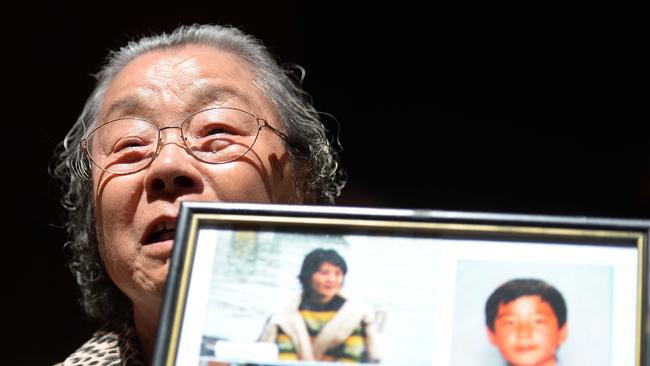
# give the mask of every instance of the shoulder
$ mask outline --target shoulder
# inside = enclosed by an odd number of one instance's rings
[[[341,307],[338,311],[338,317],[345,319],[348,321],[361,322],[364,324],[369,324],[373,322],[375,317],[374,312],[371,306],[365,302],[354,297],[346,296],[342,296],[345,301]]]
[[[347,310],[351,310],[357,313],[367,314],[371,314],[373,311],[370,305],[363,301],[353,297],[347,296],[341,296],[345,301],[343,305]]]
[[[134,327],[128,322],[109,322],[96,331],[89,340],[67,358],[61,365],[66,366],[72,365],[103,364],[118,362],[123,365],[144,366],[143,358],[140,349]]]
[[[298,314],[298,311],[302,297],[301,293],[295,293],[290,296],[271,312],[271,315],[268,320],[268,324],[278,324],[283,322],[292,317],[296,314]]]

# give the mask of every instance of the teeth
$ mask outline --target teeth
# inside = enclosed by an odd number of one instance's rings
[[[158,223],[154,229],[153,232],[157,232],[165,230],[175,230],[176,224],[172,222],[160,222],[162,223]]]
[[[155,225],[145,240],[145,244],[148,244],[167,240],[174,239],[175,231],[176,227],[176,223],[172,221],[165,222],[160,222]]]

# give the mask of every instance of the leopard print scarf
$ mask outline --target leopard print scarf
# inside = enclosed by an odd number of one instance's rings
[[[92,338],[83,345],[63,362],[63,366],[84,366],[88,365],[107,366],[145,366],[144,358],[142,354],[135,330],[134,326],[129,323],[108,323],[93,334]]]

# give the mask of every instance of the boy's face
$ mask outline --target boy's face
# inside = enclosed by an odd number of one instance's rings
[[[557,349],[567,336],[567,323],[559,327],[557,318],[551,306],[537,295],[520,297],[506,304],[501,303],[498,308],[493,331],[488,327],[488,335],[491,343],[498,347],[502,355],[510,365],[519,366],[530,366],[555,365],[556,360],[555,355]]]

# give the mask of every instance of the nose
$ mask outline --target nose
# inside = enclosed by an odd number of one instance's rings
[[[521,323],[517,325],[516,333],[519,339],[520,338],[530,338],[532,334],[533,327],[531,324],[525,323]]]
[[[332,273],[327,276],[327,283],[331,285],[335,285],[336,284],[341,280],[341,276],[339,274],[335,273]]]
[[[200,162],[191,156],[182,140],[182,136],[178,127],[167,127],[161,129],[161,133],[157,155],[146,171],[145,184],[145,189],[152,198],[160,197],[173,198],[187,194],[200,192],[203,188],[201,175],[195,164]],[[179,133],[173,133],[176,129]]]

